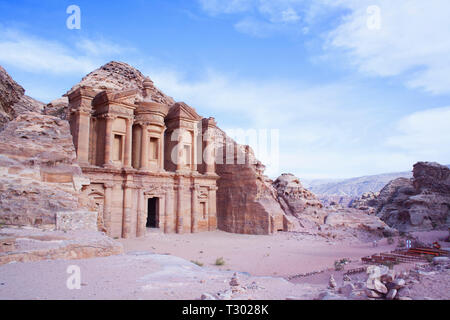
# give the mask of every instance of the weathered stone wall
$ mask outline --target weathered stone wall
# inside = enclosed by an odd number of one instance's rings
[[[9,74],[0,65],[0,130],[1,132],[7,123],[21,114],[28,111],[41,112],[44,106],[43,103],[37,101],[25,95],[25,90],[11,78]]]
[[[215,134],[216,152],[216,172],[220,177],[218,181],[217,206],[218,227],[222,230],[235,233],[250,234],[271,234],[280,230],[288,230],[292,224],[286,216],[276,198],[276,192],[268,178],[263,174],[265,167],[255,158],[252,150],[247,146],[239,145],[231,139],[221,130],[217,129]]]
[[[65,211],[61,212],[56,212],[56,230],[61,231],[73,231],[82,230],[93,231],[97,231],[97,217],[98,213],[95,211]]]
[[[33,226],[54,228],[56,221],[56,213],[66,211],[76,211],[80,209],[78,196],[82,183],[88,183],[83,178],[80,167],[75,162],[76,157],[68,122],[55,117],[29,112],[21,115],[9,122],[0,134],[0,223],[7,225]]]
[[[436,163],[420,162],[414,165],[413,174],[413,179],[406,179],[402,178],[394,180],[381,190],[378,200],[377,216],[378,216],[389,225],[403,231],[414,231],[446,228],[450,227],[450,169]]]

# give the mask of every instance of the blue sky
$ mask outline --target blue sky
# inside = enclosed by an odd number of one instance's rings
[[[214,116],[221,127],[227,129],[279,129],[279,162],[269,167],[267,172],[272,178],[283,172],[291,172],[302,178],[339,178],[407,170],[417,161],[436,161],[450,164],[450,3],[445,0],[416,0],[402,1],[380,0],[321,0],[143,1],[0,1],[0,63],[26,90],[28,95],[47,102],[61,96],[86,74],[110,60],[126,61],[151,77],[159,88],[179,101],[184,101],[196,108],[202,116]],[[74,4],[81,8],[81,30],[71,30],[66,27],[67,7]]]

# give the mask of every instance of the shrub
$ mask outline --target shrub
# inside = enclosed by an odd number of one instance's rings
[[[225,263],[225,259],[224,261],[223,257],[219,257],[221,258],[217,258],[215,262],[215,265],[220,266],[224,265]]]
[[[202,267],[204,264],[198,261],[192,261],[192,260],[190,261],[198,266]]]
[[[393,237],[388,237],[387,239],[387,243],[390,245],[394,244],[394,240]]]
[[[349,260],[345,258],[344,259],[338,260],[335,261],[334,264],[335,271],[340,271],[344,269],[345,264],[349,263]]]

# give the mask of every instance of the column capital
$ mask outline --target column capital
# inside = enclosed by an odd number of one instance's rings
[[[114,187],[114,183],[112,182],[107,182],[103,184],[103,185],[105,189],[109,188],[113,188]]]

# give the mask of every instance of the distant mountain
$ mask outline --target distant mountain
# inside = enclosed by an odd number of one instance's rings
[[[329,198],[330,195],[333,198],[343,197],[344,198],[356,198],[367,192],[378,192],[388,183],[393,180],[401,177],[408,178],[412,178],[412,172],[398,172],[396,173],[390,173],[346,179],[328,179],[306,180],[302,180],[302,184],[309,190],[321,198]],[[450,168],[450,164],[446,166]]]

